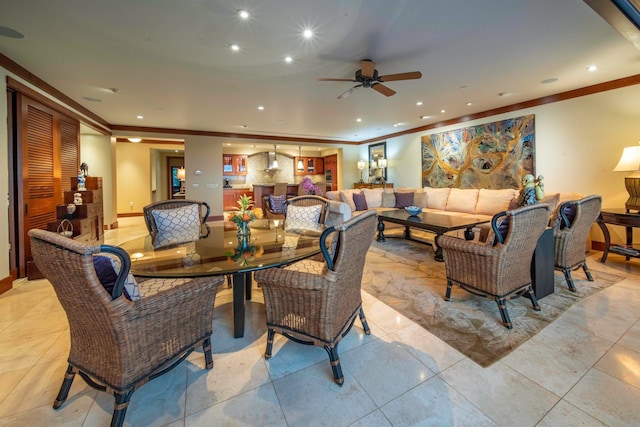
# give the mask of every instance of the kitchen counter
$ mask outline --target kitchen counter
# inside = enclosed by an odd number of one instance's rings
[[[274,188],[275,183],[266,183],[262,184],[253,184],[254,202],[256,207],[263,208],[262,201],[263,196],[273,194]],[[298,184],[288,184],[287,189],[287,194],[297,194],[298,190]]]

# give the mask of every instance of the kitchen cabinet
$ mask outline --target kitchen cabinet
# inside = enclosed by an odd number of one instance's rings
[[[223,175],[232,176],[247,175],[248,167],[248,156],[244,155],[223,155]]]
[[[232,188],[230,189],[223,189],[223,210],[227,211],[231,210],[235,210],[238,206],[238,200],[245,194],[253,199],[253,192],[248,189],[250,188]]]
[[[324,158],[320,157],[294,157],[294,175],[313,175],[324,174]],[[303,170],[299,171],[297,167],[298,160],[301,159],[304,166]]]

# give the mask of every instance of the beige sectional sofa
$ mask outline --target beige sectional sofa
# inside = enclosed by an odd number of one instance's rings
[[[486,189],[434,188],[429,187],[421,188],[400,188],[394,189],[361,189],[330,191],[325,194],[330,201],[328,224],[347,220],[362,211],[356,210],[353,194],[364,195],[367,209],[385,210],[412,205],[421,206],[424,212],[435,212],[460,216],[468,215],[483,216],[490,220],[492,216],[499,212],[517,207],[517,198],[520,191],[513,189],[502,189],[498,190]],[[551,212],[555,212],[556,206],[563,201],[581,199],[582,195],[578,193],[548,193],[542,202],[550,205]],[[483,228],[483,236],[488,232],[488,226]],[[409,197],[406,193],[412,193],[414,198]],[[407,199],[412,200],[409,204]]]

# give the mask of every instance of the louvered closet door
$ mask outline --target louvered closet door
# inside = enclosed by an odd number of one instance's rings
[[[34,267],[30,250],[30,243],[27,233],[31,228],[47,229],[48,223],[56,221],[56,205],[62,203],[62,195],[60,181],[60,144],[54,112],[36,103],[23,98],[22,114],[23,112],[22,143],[23,197],[24,217],[24,257],[29,278],[39,278],[39,273]]]
[[[71,177],[77,177],[78,173],[79,145],[79,125],[77,121],[70,121],[65,118],[61,118],[60,123],[60,155],[61,177],[61,188],[62,192],[71,190]]]

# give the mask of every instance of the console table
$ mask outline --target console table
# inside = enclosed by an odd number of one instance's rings
[[[609,209],[602,210],[596,222],[602,230],[605,241],[605,245],[603,255],[601,259],[601,263],[605,263],[609,252],[619,254],[625,256],[627,261],[632,257],[636,258],[640,258],[640,245],[633,245],[633,228],[640,227],[640,213],[632,213],[625,209]],[[609,232],[606,224],[624,226],[626,231],[626,245],[611,245]]]

